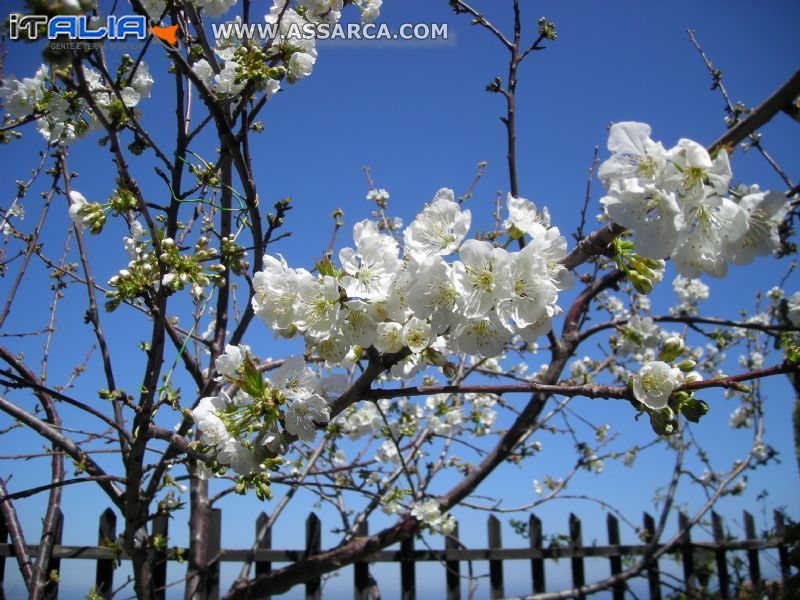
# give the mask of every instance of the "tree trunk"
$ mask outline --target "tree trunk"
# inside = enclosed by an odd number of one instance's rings
[[[152,558],[154,554],[149,551],[146,541],[143,547],[135,548],[127,547],[126,551],[131,558],[136,596],[139,600],[156,600],[156,595],[154,586]],[[147,540],[147,532],[143,528],[139,533],[144,535]],[[126,546],[133,546],[133,544],[126,544]]]
[[[208,561],[207,542],[209,534],[210,507],[208,497],[208,481],[193,477],[190,481],[190,518],[189,522],[190,534],[190,542],[184,600],[206,600],[208,586]]]

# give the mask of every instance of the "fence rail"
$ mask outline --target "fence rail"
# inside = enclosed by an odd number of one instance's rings
[[[400,563],[400,580],[403,600],[413,600],[416,595],[416,562],[439,562],[443,564],[448,600],[461,599],[461,562],[482,561],[489,563],[489,596],[493,599],[504,597],[504,561],[529,560],[533,593],[547,592],[545,560],[570,559],[573,589],[586,585],[584,560],[588,558],[606,558],[609,562],[611,576],[623,571],[623,557],[640,556],[659,550],[662,546],[620,544],[619,521],[610,513],[607,518],[608,545],[584,546],[582,540],[582,522],[572,513],[569,518],[569,544],[555,546],[545,545],[541,520],[531,514],[528,523],[529,548],[502,548],[501,523],[493,514],[487,520],[488,547],[483,549],[462,548],[458,540],[458,525],[441,550],[415,549],[413,538],[402,542],[399,550],[382,550],[353,565],[355,600],[367,600],[374,584],[369,573],[369,563]],[[726,553],[735,551],[746,552],[749,582],[754,597],[760,597],[764,590],[759,557],[759,550],[777,549],[782,583],[789,577],[789,553],[783,542],[785,528],[783,514],[774,512],[774,537],[757,538],[753,516],[745,510],[742,516],[746,539],[726,539],[723,520],[712,511],[711,522],[714,542],[692,542],[689,530],[672,550],[680,556],[683,572],[683,584],[689,598],[698,585],[695,558],[702,555],[713,556],[719,586],[718,597],[730,599],[732,590]],[[222,519],[221,509],[214,509],[211,516],[206,557],[214,557],[208,568],[203,600],[219,598],[219,563],[253,561],[257,575],[269,572],[273,563],[296,562],[321,551],[321,520],[312,512],[306,521],[305,550],[271,549],[271,531],[266,530],[257,549],[224,549],[220,547]],[[113,588],[115,561],[128,559],[123,551],[110,547],[116,537],[116,514],[107,508],[99,518],[97,546],[62,545],[63,514],[60,516],[55,545],[48,571],[59,569],[61,559],[96,560],[95,591],[104,598],[110,598]],[[165,595],[168,563],[177,559],[173,554],[162,548],[156,552],[155,584],[162,599]],[[8,533],[0,519],[0,598],[6,597],[2,592],[7,558],[14,556],[14,549],[8,542]],[[650,598],[658,600],[662,597],[661,574],[656,560],[645,570]],[[169,520],[162,516],[152,521],[151,535],[168,536]],[[321,580],[305,583],[306,599],[313,600],[321,597]],[[645,539],[656,531],[653,518],[645,512],[642,529]],[[618,582],[611,589],[614,600],[624,598],[626,582]],[[263,513],[256,519],[256,532],[263,531],[268,517]],[[55,581],[48,590],[48,599],[55,600],[58,596],[58,585]],[[679,513],[679,527],[684,528],[689,518]],[[28,545],[29,552],[35,556],[38,545]],[[369,531],[363,523],[359,535],[366,535]]]

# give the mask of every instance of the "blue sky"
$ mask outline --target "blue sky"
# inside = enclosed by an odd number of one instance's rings
[[[385,44],[374,42],[322,44],[314,75],[275,97],[262,115],[265,132],[253,137],[252,148],[262,207],[290,195],[295,202],[286,227],[295,233],[274,248],[296,266],[306,266],[327,247],[331,229],[330,211],[341,206],[348,226],[369,215],[363,166],[369,166],[376,185],[391,191],[391,212],[408,222],[441,186],[465,192],[481,160],[489,166],[470,203],[476,225],[487,227],[496,193],[508,191],[501,97],[482,90],[496,75],[505,76],[505,53],[488,33],[451,14],[446,0],[386,0],[380,21],[395,27],[404,22],[450,23],[449,41]],[[523,64],[518,95],[518,154],[521,194],[550,209],[554,221],[567,235],[575,229],[595,144],[604,152],[607,125],[612,121],[637,120],[652,124],[654,137],[669,146],[684,136],[709,144],[724,130],[721,96],[709,90],[709,75],[684,31],[691,26],[723,76],[733,100],[755,106],[796,70],[799,56],[794,25],[800,20],[800,4],[791,1],[613,2],[521,2],[531,35],[541,14],[557,24],[559,40]],[[768,384],[767,438],[781,453],[782,462],[753,475],[744,498],[722,500],[719,510],[732,518],[744,508],[758,511],[757,494],[767,488],[769,506],[786,506],[797,518],[800,493],[789,428],[790,390],[783,380]],[[584,476],[579,489],[617,500],[636,522],[672,466],[665,453],[655,453],[634,472],[610,465],[605,477]],[[753,291],[774,286],[787,266],[763,258],[713,286],[707,312],[732,317],[752,306]],[[98,146],[94,135],[70,149],[70,168],[80,173],[73,186],[91,200],[106,199],[115,182],[109,153]],[[65,316],[82,308],[84,297],[75,287],[63,302],[62,337],[54,343],[50,382],[62,382],[92,343],[89,329]],[[146,128],[167,147],[173,122],[171,89],[163,57],[156,48],[146,56],[156,80],[153,97],[141,104]],[[4,175],[0,184],[4,205],[16,191],[14,180],[26,177],[44,143],[30,127],[22,139],[0,149]],[[86,525],[106,504],[90,487],[65,492],[66,542],[87,544]],[[734,405],[711,394],[712,411],[697,432],[710,443],[711,454],[725,465],[730,444],[745,437],[728,431],[727,418]],[[532,500],[531,480],[559,470],[533,462],[492,477],[488,483],[513,504]],[[763,130],[764,146],[797,179],[796,125],[781,114]],[[569,510],[586,516],[585,539],[604,541],[604,520],[589,518],[602,513],[587,505],[557,501],[542,511],[549,532],[565,532]],[[631,439],[647,439],[646,424],[632,421],[630,407],[580,400],[575,405],[596,420],[614,424]],[[224,546],[246,547],[255,511],[270,508],[247,501],[225,504]],[[142,323],[120,312],[103,317],[106,329],[124,332],[112,345],[120,361],[140,366],[143,357],[135,348]],[[112,228],[87,243],[99,279],[107,277],[122,264],[121,230]],[[760,184],[764,188],[784,187],[755,152],[737,152],[733,161],[734,181]],[[50,297],[24,288],[25,311],[17,306],[15,329],[40,328]],[[5,73],[28,77],[39,64],[38,47],[8,43]],[[298,524],[311,507],[308,501],[287,514],[274,539],[277,545],[299,547]],[[259,324],[248,341],[260,354],[282,355],[297,349],[291,344],[275,344]],[[460,511],[464,540],[476,546],[484,545],[484,516]],[[507,31],[511,16],[506,1],[475,0],[490,20]],[[155,200],[167,193],[146,160],[133,174]],[[42,239],[58,244],[67,221],[63,197]],[[19,506],[27,530],[36,532],[43,496]],[[14,472],[17,483],[40,481],[47,473],[5,462],[2,474]],[[101,371],[94,359],[77,390],[91,393]],[[654,305],[663,308],[675,301],[668,282],[654,296]],[[29,227],[38,216],[36,187],[26,201]],[[602,188],[594,181],[592,207],[595,213]],[[34,352],[32,344],[8,341],[9,347]],[[214,146],[207,140],[196,149],[213,157]],[[799,288],[796,275],[785,285],[790,293]],[[6,298],[8,276],[0,282],[0,296]],[[559,441],[542,438],[556,454]],[[339,246],[350,242],[346,225]]]

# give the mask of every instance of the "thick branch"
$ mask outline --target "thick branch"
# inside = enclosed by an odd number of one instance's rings
[[[770,96],[743,120],[729,130],[708,147],[709,152],[713,153],[722,148],[733,148],[751,134],[771,120],[776,114],[790,107],[800,93],[800,70],[798,70]]]
[[[23,532],[17,514],[7,490],[4,479],[0,476],[0,512],[10,536],[16,559],[25,584],[26,588],[30,589],[33,577],[33,571],[30,558],[28,554]]]

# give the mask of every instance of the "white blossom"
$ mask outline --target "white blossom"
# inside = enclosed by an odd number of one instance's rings
[[[384,440],[378,448],[375,455],[375,460],[382,463],[390,463],[396,465],[400,463],[400,457],[395,443],[390,440]]]
[[[509,216],[502,225],[507,229],[513,226],[523,233],[533,237],[543,235],[550,226],[550,217],[549,212],[545,207],[540,213],[537,209],[535,204],[524,198],[515,197],[509,193],[506,200]]]
[[[192,412],[192,417],[198,429],[201,433],[201,443],[212,446],[221,446],[225,444],[230,437],[226,425],[220,417],[220,413],[224,411],[228,404],[228,398],[224,394],[220,396],[202,398],[195,409]]]
[[[436,336],[432,331],[430,324],[413,316],[403,327],[402,334],[403,344],[409,348],[413,353],[419,353],[423,351],[435,341]]]
[[[419,263],[429,257],[438,255],[445,256],[456,251],[466,235],[471,223],[471,214],[469,210],[461,211],[460,207],[454,200],[454,192],[449,189],[441,189],[437,193],[432,203],[425,208],[406,229],[404,233],[404,249]]]
[[[793,293],[793,295],[787,299],[787,315],[792,324],[796,327],[800,327],[800,291]]]
[[[732,264],[740,265],[752,262],[755,256],[764,256],[770,254],[779,248],[780,240],[778,229],[789,209],[789,201],[783,193],[773,191],[767,192],[755,191],[744,196],[739,202],[747,221],[747,232],[737,240],[729,242],[727,250],[731,258]]]
[[[296,52],[290,57],[288,65],[290,76],[296,79],[301,79],[308,76],[312,73],[314,65],[317,57],[305,52]]]
[[[242,365],[245,357],[249,351],[248,347],[243,345],[239,346],[225,345],[225,352],[216,359],[215,364],[217,373],[226,377],[233,378],[237,376],[237,371]]]
[[[316,423],[328,423],[330,419],[330,410],[325,400],[317,394],[307,397],[299,397],[290,401],[285,412],[285,427],[287,432],[298,437],[301,441],[312,442],[316,436]]]
[[[660,409],[667,405],[669,398],[673,391],[679,384],[680,371],[664,362],[660,361],[653,361],[644,365],[633,377],[633,394],[637,400],[649,408],[654,409]]]
[[[494,307],[498,301],[507,297],[513,285],[510,276],[510,255],[505,249],[493,247],[489,242],[476,240],[467,240],[463,245],[460,252],[461,261],[454,263],[456,285],[464,300],[464,316],[469,317],[476,317],[484,315]]]
[[[237,3],[237,0],[196,0],[196,2],[200,8],[202,8],[205,14],[210,17],[217,18],[221,16]]]
[[[385,353],[396,353],[403,349],[403,326],[395,322],[385,322],[377,324],[377,337],[374,343],[376,349]]]
[[[457,313],[461,311],[462,297],[457,286],[454,269],[439,256],[433,256],[416,265],[413,281],[407,295],[408,305],[417,317],[423,319],[430,318],[433,330],[437,333],[441,333],[451,326]]]
[[[78,229],[83,229],[89,224],[86,216],[79,214],[88,203],[85,197],[81,193],[71,189],[69,195],[71,202],[69,209],[69,216]]]
[[[318,379],[310,367],[307,366],[302,356],[290,356],[272,373],[272,383],[283,395],[290,399],[305,398],[309,397],[319,392],[319,383]]]

